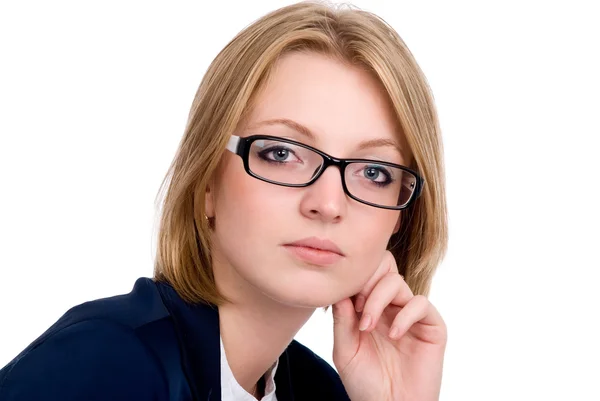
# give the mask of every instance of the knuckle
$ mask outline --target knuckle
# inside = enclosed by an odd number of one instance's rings
[[[429,302],[428,298],[423,295],[419,294],[413,297],[413,302],[417,303],[417,304],[425,306],[425,305],[429,304]]]
[[[397,273],[392,272],[388,272],[383,276],[387,279],[390,280],[394,280],[394,281],[398,279],[399,278]]]
[[[391,267],[391,269],[396,271],[397,273],[398,271],[398,269],[396,260],[393,254],[388,250],[387,250],[384,258],[389,266]]]
[[[391,287],[397,291],[398,291],[402,288],[403,284],[403,283],[402,279],[398,276],[398,274],[391,272],[386,273],[386,274],[383,279],[386,283],[386,287]]]
[[[402,285],[403,281],[402,277],[396,272],[389,272],[386,274],[386,278],[391,281],[398,284],[398,285]]]

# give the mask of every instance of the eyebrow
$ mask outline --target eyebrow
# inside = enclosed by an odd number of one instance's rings
[[[305,126],[292,120],[284,118],[278,118],[263,121],[253,124],[247,129],[251,130],[262,126],[279,125],[283,125],[288,127],[307,137],[311,140],[316,142],[316,137],[312,132],[312,131]],[[383,147],[394,147],[404,158],[405,154],[402,148],[393,140],[385,138],[378,138],[361,142],[358,147],[359,151],[370,148]]]

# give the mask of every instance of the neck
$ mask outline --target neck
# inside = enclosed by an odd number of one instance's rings
[[[236,381],[247,391],[253,395],[258,387],[257,382],[278,359],[285,350],[296,334],[314,312],[315,308],[303,308],[290,306],[274,301],[247,283],[241,283],[238,275],[229,268],[213,266],[218,290],[232,301],[219,307],[220,331],[228,362]]]

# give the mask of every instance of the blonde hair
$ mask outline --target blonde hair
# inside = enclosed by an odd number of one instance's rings
[[[269,77],[275,62],[284,54],[291,51],[311,51],[329,55],[350,65],[366,68],[385,88],[413,156],[411,167],[418,171],[426,182],[421,195],[412,206],[401,213],[401,228],[391,239],[388,247],[397,259],[399,270],[414,293],[427,296],[435,270],[445,254],[447,243],[447,222],[442,143],[434,101],[425,77],[402,39],[385,21],[373,14],[354,8],[342,8],[314,2],[303,2],[279,9],[261,18],[240,32],[217,56],[208,69],[194,98],[185,132],[173,161],[159,191],[159,195],[166,190],[162,204],[156,254],[154,280],[169,282],[183,299],[191,303],[204,302],[219,305],[228,300],[216,289],[211,265],[210,222],[205,219],[204,194],[224,152],[229,138],[243,121],[252,108],[252,102]]]

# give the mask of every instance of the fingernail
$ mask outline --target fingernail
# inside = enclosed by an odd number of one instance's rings
[[[368,314],[367,314],[362,317],[361,323],[359,327],[359,330],[362,331],[366,330],[370,325],[372,320],[370,315]]]
[[[393,327],[390,332],[389,335],[390,338],[395,339],[399,333],[399,329],[397,327]]]
[[[365,302],[365,297],[362,295],[358,295],[356,299],[355,308],[356,312],[360,312],[363,310]]]

